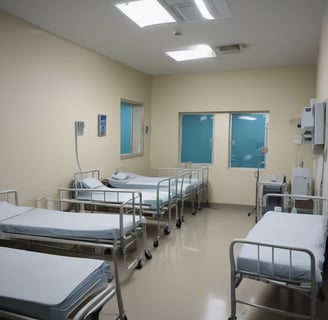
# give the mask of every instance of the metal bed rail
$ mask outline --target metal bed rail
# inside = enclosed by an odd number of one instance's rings
[[[242,304],[286,316],[304,319],[316,320],[316,301],[319,288],[319,285],[316,279],[315,268],[315,258],[312,252],[305,248],[292,247],[262,243],[240,239],[236,239],[231,243],[229,248],[230,262],[230,267],[231,273],[230,277],[231,293],[231,315],[228,320],[237,320],[236,307],[237,303]],[[242,300],[237,299],[236,290],[244,277],[259,281],[263,281],[267,283],[273,283],[277,285],[286,286],[296,291],[306,292],[310,299],[310,314],[308,315],[301,314],[294,312],[290,312],[275,308],[257,304]],[[310,278],[308,282],[304,283],[294,280],[293,269],[293,260],[292,258],[293,252],[301,252],[307,255],[310,260]],[[252,272],[238,268],[238,250],[241,245],[249,245],[256,246],[257,250],[256,265],[257,263],[257,271]],[[282,277],[276,274],[275,267],[275,250],[287,250],[289,253],[289,268],[290,272],[288,277]],[[260,247],[264,247],[271,248],[271,265],[272,273],[268,274],[261,271]]]
[[[4,201],[10,203],[15,203],[13,204],[18,205],[18,194],[16,190],[12,189],[10,189],[6,190],[0,191],[0,201]]]
[[[314,214],[328,214],[327,212],[323,213],[323,203],[328,203],[328,198],[317,196],[303,195],[283,193],[282,194],[274,193],[265,194],[259,204],[259,210],[257,218],[257,221],[262,218],[263,214],[265,214],[264,210],[267,206],[268,202],[270,198],[282,198],[282,205],[281,210],[285,212],[297,212],[296,201],[301,200],[309,200],[313,201],[313,209],[311,213]]]
[[[157,235],[153,243],[153,247],[158,247],[161,233],[161,227],[164,223],[163,231],[165,235],[169,235],[171,233],[172,217],[172,210],[175,206],[176,210],[175,216],[176,218],[176,225],[179,229],[181,226],[181,217],[177,209],[177,190],[178,192],[176,177],[167,177],[158,182],[156,188],[156,206],[154,207],[142,200],[142,192],[139,191],[139,201],[136,196],[132,201],[142,204],[141,208],[143,215],[147,216],[147,221],[154,220],[157,222]],[[106,200],[106,192],[117,192],[117,197],[116,201],[109,203],[108,206],[111,207],[119,206],[121,202],[118,195],[123,192],[129,192],[133,191],[137,194],[138,190],[112,188],[108,190],[86,189],[78,189],[74,188],[71,192],[70,198],[74,198],[78,199],[77,192],[91,192],[91,197],[90,202],[94,207],[102,205]],[[91,177],[99,180],[100,175],[99,170],[94,169],[92,170],[81,171],[74,174],[74,186],[80,185],[77,182],[81,181],[85,178]],[[94,199],[92,199],[92,194],[98,196],[103,192],[102,201],[98,201],[99,203]],[[168,201],[162,201],[161,194],[163,192],[167,192],[168,197]],[[167,223],[163,220],[166,212],[168,216],[168,221]],[[127,168],[118,168],[119,172],[125,172]],[[67,192],[70,188],[66,188]],[[79,204],[79,201],[75,202]]]
[[[142,236],[143,247],[143,251],[145,258],[149,260],[153,257],[147,246],[147,235],[146,224],[144,221],[142,206],[141,201],[137,201],[137,198],[141,200],[142,196],[140,192],[125,190],[123,190],[124,194],[130,194],[129,199],[124,202],[116,203],[112,204],[107,202],[88,200],[76,200],[78,199],[68,197],[69,194],[74,193],[79,189],[67,188],[60,188],[58,191],[58,199],[48,198],[40,199],[46,202],[45,208],[48,208],[50,203],[57,203],[60,211],[66,211],[64,205],[75,205],[75,211],[82,212],[82,213],[88,211],[84,208],[91,205],[90,212],[98,211],[106,214],[115,214],[119,215],[119,220],[120,236],[118,239],[114,239],[110,241],[118,248],[122,251],[125,266],[127,271],[136,267],[141,269],[142,265],[142,258],[143,254],[139,254],[133,259],[131,263],[127,262],[128,249],[137,243],[138,237]],[[131,215],[133,218],[133,223],[132,230],[129,230],[127,234],[124,230],[124,215]],[[97,206],[110,210],[105,212],[103,210],[97,211]],[[115,209],[119,212],[111,212],[110,209]],[[95,191],[94,189],[81,189],[82,190],[88,190]],[[108,192],[115,192],[113,191],[105,191]]]
[[[197,210],[201,209],[201,203],[205,203],[207,207],[209,206],[208,197],[209,166],[201,166],[197,167],[191,163],[187,163],[182,167],[170,167],[150,168],[150,175],[159,177],[162,176],[170,176],[179,178],[188,177],[188,175],[193,178],[199,180],[199,185],[194,191],[197,197],[198,203]],[[188,183],[188,179],[183,179],[185,184]],[[197,213],[193,206],[192,213]],[[186,193],[185,198],[187,198],[191,195],[187,194]],[[182,196],[182,190],[180,190],[181,194]]]
[[[9,233],[1,231],[0,234],[0,239],[3,240],[31,241],[35,241],[39,243],[50,243],[56,246],[59,244],[73,246],[88,247],[94,249],[99,249],[103,252],[110,250],[114,266],[115,291],[110,292],[104,292],[102,299],[108,299],[104,296],[108,296],[109,300],[112,295],[116,294],[118,310],[119,313],[117,319],[120,320],[128,320],[124,309],[119,277],[117,257],[118,249],[119,249],[116,242],[112,243],[106,242],[101,243],[101,240],[96,241],[93,239],[63,238],[32,235]],[[0,196],[8,194],[7,200],[11,203],[12,197],[13,196],[15,205],[18,205],[18,198],[16,190],[11,189],[9,190],[0,191]],[[21,315],[14,315],[1,310],[0,315],[9,317],[6,319],[18,319],[27,320],[34,319]],[[80,318],[76,316],[71,319],[78,320],[86,319],[89,313],[85,314],[86,309],[85,308],[79,312]],[[93,309],[102,301],[96,298],[89,301],[94,305]],[[133,267],[135,267],[137,263],[133,263]]]

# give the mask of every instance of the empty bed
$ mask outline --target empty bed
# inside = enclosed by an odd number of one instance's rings
[[[109,207],[116,207],[124,203],[126,207],[133,204],[137,204],[141,206],[142,214],[147,216],[147,223],[151,218],[157,222],[157,235],[154,241],[154,246],[157,247],[159,242],[161,225],[163,222],[163,218],[167,213],[169,222],[164,225],[164,232],[167,236],[171,231],[171,212],[172,208],[176,207],[176,200],[171,191],[170,184],[156,189],[125,189],[111,188],[104,185],[99,179],[99,170],[88,170],[86,171],[81,171],[74,174],[74,183],[75,189],[71,189],[63,188],[58,190],[60,202],[61,201],[66,199],[64,198],[70,195],[66,192],[71,192],[71,197],[75,198],[76,202],[88,202],[94,205],[100,205],[105,204]],[[132,192],[138,196],[131,197]]]
[[[9,248],[0,247],[0,315],[1,319],[32,319],[53,320],[76,319],[98,319],[98,314],[104,304],[114,296],[116,292],[115,286],[111,285],[108,281],[111,277],[109,264],[101,260],[67,257],[34,252]]]
[[[327,226],[327,217],[322,215],[300,214],[268,211],[263,217],[250,231],[245,239],[233,241],[230,246],[231,282],[231,320],[237,319],[236,314],[236,304],[240,303],[289,316],[297,317],[299,316],[308,319],[315,320],[316,314],[316,299],[319,288],[322,281],[322,273],[325,255],[325,250]],[[251,279],[274,283],[307,293],[309,295],[311,303],[311,315],[301,315],[254,304],[249,302],[236,299],[236,290],[243,278]]]
[[[181,208],[178,214],[176,221],[176,226],[180,229],[184,213],[184,204],[185,200],[190,199],[192,207],[192,213],[196,214],[195,202],[197,195],[199,200],[198,207],[200,209],[200,200],[199,193],[202,187],[202,181],[199,176],[199,171],[182,169],[180,168],[178,172],[172,172],[173,175],[157,176],[150,176],[138,175],[134,173],[122,171],[124,169],[119,169],[108,179],[109,185],[115,188],[128,189],[149,190],[153,189],[156,190],[160,189],[161,190],[168,186],[171,191],[172,199],[176,200]]]

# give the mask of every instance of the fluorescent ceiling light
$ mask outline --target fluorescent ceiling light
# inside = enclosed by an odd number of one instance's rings
[[[215,19],[209,11],[204,2],[204,0],[194,0],[195,3],[201,13],[204,18],[209,20],[214,19]]]
[[[242,120],[254,121],[257,120],[255,117],[247,116],[239,116],[238,118]]]
[[[214,57],[216,57],[216,53],[213,50],[209,45],[201,44],[197,45],[196,45],[184,50],[170,51],[165,53],[168,55],[172,58],[177,61],[182,61],[198,59]]]
[[[127,1],[114,5],[132,20],[141,27],[143,27],[151,25],[164,23],[175,22],[175,20],[169,13],[158,1],[154,0],[139,0],[135,1],[131,1],[129,2]]]

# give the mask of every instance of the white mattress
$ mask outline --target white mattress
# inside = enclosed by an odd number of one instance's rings
[[[57,211],[45,209],[16,206],[5,202],[0,202],[0,232],[16,233],[52,237],[78,238],[97,239],[109,240],[118,239],[120,236],[119,214],[81,213],[76,213]],[[123,220],[125,234],[133,228],[133,217],[130,215],[124,215]],[[146,221],[141,221],[137,220],[136,223],[139,224]]]
[[[126,193],[117,191],[117,189],[108,187],[103,185],[98,187],[94,188],[92,192],[88,191],[81,191],[77,192],[76,198],[80,200],[85,200],[90,201],[90,200],[103,202],[116,203],[122,203],[131,200],[131,193]],[[152,209],[158,209],[163,206],[167,205],[169,202],[169,194],[165,191],[161,191],[157,194],[156,190],[152,190],[146,189],[148,190],[133,190],[142,192],[142,204],[148,206]],[[103,191],[108,191],[110,190],[118,192],[100,192]],[[139,197],[134,200],[139,204]]]
[[[249,233],[245,239],[246,240],[275,245],[309,249],[315,256],[316,263],[315,270],[317,283],[322,281],[321,271],[323,266],[325,249],[325,237],[327,229],[327,216],[275,212],[269,211],[263,217],[254,227]],[[310,279],[310,260],[308,255],[302,252],[292,252],[292,268],[293,280],[301,282],[308,282]],[[257,247],[252,245],[244,244],[241,249],[237,259],[237,269],[257,273]],[[290,260],[289,251],[280,249],[274,249],[274,262],[275,274],[284,279],[288,279],[290,275]],[[260,246],[260,274],[268,276],[272,275],[272,252],[270,248]]]
[[[99,260],[67,257],[33,252],[15,249],[0,247],[0,309],[18,313],[28,316],[46,320],[60,320],[65,319],[70,307],[80,300],[83,295],[91,289],[95,284],[98,289],[104,288],[108,285],[108,281],[110,268],[106,262]]]
[[[131,173],[125,173],[124,178],[120,179],[115,178],[115,174],[109,179],[109,183],[112,187],[117,188],[126,189],[124,188],[131,189],[157,189],[158,183],[169,178],[167,177],[155,177],[138,175]],[[201,185],[201,180],[194,178],[189,179],[188,177],[183,178],[178,178],[177,189],[178,196],[182,196],[186,193],[192,192],[193,190]],[[163,187],[168,186],[169,181],[165,181],[160,185]],[[174,187],[172,185],[172,190]]]

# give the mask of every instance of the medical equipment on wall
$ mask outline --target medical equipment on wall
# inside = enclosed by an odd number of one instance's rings
[[[81,167],[79,162],[78,149],[78,141],[77,137],[79,136],[83,136],[84,132],[84,129],[85,125],[84,121],[75,121],[75,151],[76,159],[78,166],[78,167],[81,172]]]
[[[325,103],[317,102],[313,99],[311,101],[311,106],[305,107],[302,113],[301,118],[301,128],[305,129],[303,136],[305,141],[312,141],[312,144],[316,145],[320,145],[324,144],[325,110]]]
[[[312,176],[311,169],[309,168],[298,167],[294,167],[292,173],[291,188],[291,192],[292,194],[303,195],[312,195]]]

